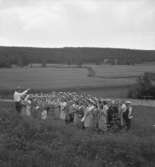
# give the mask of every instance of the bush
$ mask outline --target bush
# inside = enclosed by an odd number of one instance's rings
[[[154,92],[155,92],[155,91],[152,91],[155,89],[152,85],[152,83],[150,78],[148,74],[149,73],[144,73],[144,75],[143,76],[139,76],[137,79],[137,81],[136,85],[135,85],[131,88],[130,89],[128,95],[129,98],[137,98],[144,99],[144,98],[146,99],[155,98],[155,94],[151,93]]]

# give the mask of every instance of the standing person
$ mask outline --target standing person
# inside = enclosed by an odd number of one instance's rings
[[[107,131],[107,118],[108,106],[106,101],[104,101],[103,103],[103,107],[101,104],[99,115],[99,130],[103,131],[103,132]]]
[[[84,104],[83,106],[79,106],[78,104],[73,104],[74,121],[73,119],[73,121],[76,126],[80,128],[84,128],[84,124],[85,123],[81,122],[81,118],[82,119],[84,115],[85,108]]]
[[[22,102],[21,104],[22,99],[30,89],[28,89],[24,91],[22,91],[20,87],[17,87],[17,88],[14,93],[13,98],[13,99],[15,103],[15,107],[17,112],[20,113],[21,113],[22,107]]]
[[[119,107],[117,102],[115,100],[112,105],[113,109],[113,129],[116,130],[120,129],[121,125],[120,127],[120,122],[119,111]]]
[[[29,95],[24,95],[22,98],[21,102],[22,108],[20,112],[21,112],[21,115],[26,116],[30,116],[31,114],[30,115],[31,110],[30,112],[31,108],[31,101],[29,99]]]
[[[89,105],[88,103],[88,106],[85,111],[84,115],[81,121],[84,123],[84,128],[94,128],[94,122],[93,111],[95,108],[95,106],[90,103]]]
[[[66,124],[73,122],[73,117],[74,119],[73,115],[73,112],[72,103],[70,100],[67,104],[67,105],[65,109],[66,112],[65,119]]]
[[[111,127],[112,129],[113,123],[113,112],[114,114],[113,108],[112,101],[108,100],[107,104],[108,102],[107,106],[108,104],[107,118],[107,122],[109,130]]]
[[[125,101],[122,101],[122,104],[120,106],[120,118],[121,128],[123,128],[125,123],[124,124],[125,120],[124,122],[124,116],[123,116],[127,109],[127,107]]]
[[[123,114],[123,118],[126,128],[126,130],[129,130],[131,127],[131,120],[133,117],[132,113],[132,109],[131,102],[130,101],[126,101],[126,110],[124,110]]]
[[[66,116],[66,113],[65,109],[67,105],[68,104],[64,101],[65,102],[60,102],[60,118],[61,120],[65,120]]]
[[[31,107],[32,102],[30,98],[30,94],[29,96],[28,94],[24,100],[26,103],[25,113],[27,116],[31,116],[31,109],[32,105]]]
[[[48,115],[48,113],[50,109],[50,107],[46,106],[48,107],[45,107],[41,113],[41,118],[42,120],[46,120]]]
[[[117,100],[116,102],[118,109],[118,116],[119,124],[119,128],[122,129],[123,125],[123,120],[122,109],[122,105],[120,100]]]

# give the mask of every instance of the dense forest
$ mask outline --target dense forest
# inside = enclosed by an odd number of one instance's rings
[[[90,63],[101,64],[106,62],[113,64],[131,64],[140,63],[144,62],[155,61],[155,51],[153,50],[138,50],[126,49],[104,48],[79,48],[74,48],[70,47],[66,48],[43,48],[21,47],[7,47],[1,46],[0,49],[0,67],[11,67],[12,64],[23,66],[33,63],[42,63],[40,64],[50,63],[77,64]]]

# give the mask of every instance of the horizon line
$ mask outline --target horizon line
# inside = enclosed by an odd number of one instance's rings
[[[9,45],[0,45],[0,47],[4,47],[15,48],[33,48],[40,49],[38,48],[43,49],[58,49],[73,48],[90,48],[105,49],[117,49],[128,50],[132,50],[147,51],[155,51],[155,49],[145,49],[133,48],[121,47],[123,48],[119,47],[107,47],[93,46],[59,46],[55,47],[45,46],[31,46],[17,45],[11,45],[13,46]]]

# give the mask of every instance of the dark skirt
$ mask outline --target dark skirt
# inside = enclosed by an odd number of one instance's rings
[[[22,104],[19,102],[15,102],[15,107],[17,112],[20,113],[21,113],[22,108]]]

